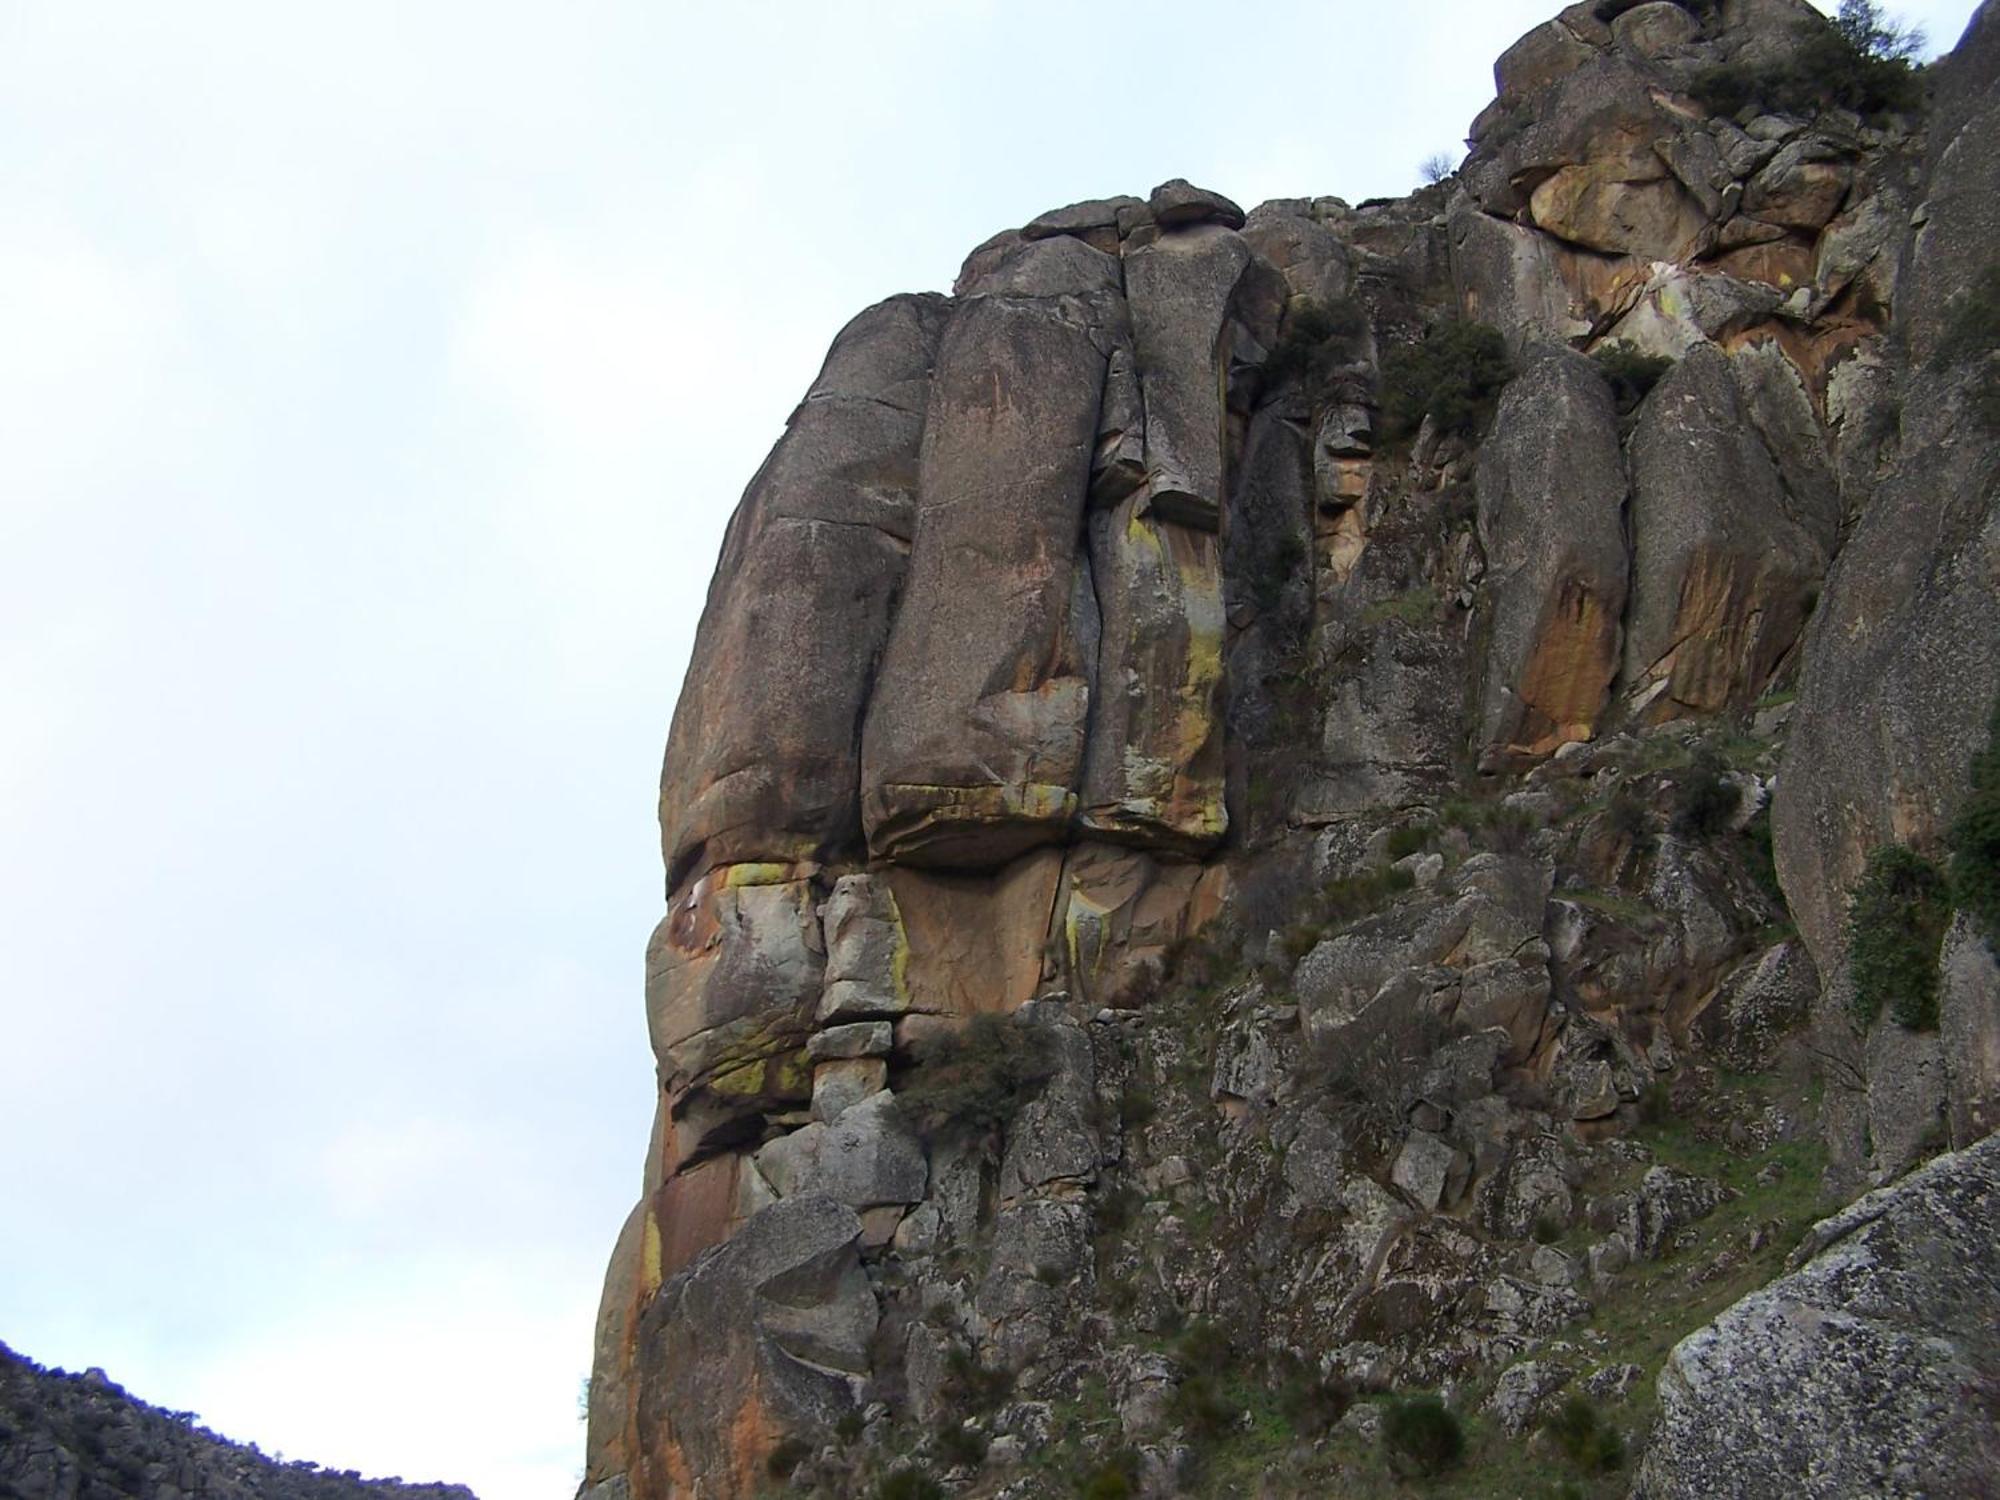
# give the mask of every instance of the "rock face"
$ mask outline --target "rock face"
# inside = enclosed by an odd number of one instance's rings
[[[747,1497],[784,1476],[801,1491],[854,1492],[893,1454],[966,1474],[1056,1441],[1057,1412],[1100,1391],[1150,1494],[1186,1477],[1190,1369],[1136,1340],[1197,1318],[1345,1389],[1516,1377],[1493,1408],[1523,1430],[1570,1379],[1623,1395],[1629,1361],[1587,1378],[1561,1337],[1628,1268],[1681,1254],[1739,1209],[1741,1189],[1651,1158],[1630,1133],[1725,1069],[1775,1079],[1821,1061],[1835,1186],[1887,1177],[2000,1121],[2000,983],[1984,931],[1959,912],[1937,946],[1938,1027],[1855,1022],[1846,899],[1871,849],[1899,840],[1938,856],[2000,689],[2000,542],[1992,354],[1959,326],[2000,235],[2000,20],[1988,4],[1917,115],[1711,110],[1717,79],[1768,80],[1825,21],[1803,0],[1573,4],[1507,51],[1459,172],[1403,200],[1280,199],[1249,210],[1188,181],[1053,209],[974,248],[947,296],[892,297],[849,324],[731,521],[669,737],[660,798],[667,904],[645,963],[657,1122],[599,1311],[585,1487],[598,1500]],[[1721,1142],[1796,1143],[1801,1122],[1774,1105]],[[1777,1253],[1757,1225],[1690,1284]]]
[[[14,1500],[183,1500],[194,1495],[222,1500],[475,1500],[470,1490],[458,1485],[405,1483],[399,1479],[370,1479],[307,1462],[285,1462],[226,1439],[199,1425],[195,1414],[158,1409],[134,1398],[97,1368],[78,1375],[40,1367],[0,1343],[0,1491]]]
[[[1992,1230],[2000,1209],[2000,1138],[1990,1137],[1966,1151],[1938,1158],[1893,1187],[1877,1190],[1816,1227],[1795,1256],[1797,1271],[1748,1297],[1674,1349],[1660,1380],[1661,1432],[1649,1448],[1635,1493],[1650,1500],[1719,1496],[1975,1495],[1987,1492],[2000,1466],[2000,1427],[1991,1398],[2000,1388],[2000,1328],[1991,1315],[2000,1298],[2000,1254]]]

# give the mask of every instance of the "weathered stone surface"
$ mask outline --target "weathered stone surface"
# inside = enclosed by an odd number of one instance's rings
[[[1490,752],[1503,757],[1545,755],[1566,741],[1592,738],[1618,666],[1628,570],[1624,534],[1625,476],[1612,400],[1601,374],[1582,356],[1541,345],[1507,389],[1490,438],[1482,447],[1478,476],[1479,528],[1489,567],[1486,659],[1480,701],[1480,733]]]
[[[829,898],[819,909],[825,950],[824,985],[816,1012],[822,1024],[900,1015],[911,1007],[907,981],[907,940],[891,883],[882,875],[859,873],[839,877]]]
[[[1118,244],[1121,212],[1143,206],[1140,199],[1126,195],[1105,199],[1087,200],[1040,214],[1021,229],[1023,239],[1034,241],[1060,236],[1073,236],[1100,250],[1115,252]]]
[[[1448,1142],[1433,1134],[1423,1131],[1412,1131],[1404,1142],[1392,1166],[1391,1179],[1420,1209],[1434,1211],[1448,1204],[1462,1189],[1468,1174],[1468,1164],[1462,1154]]]
[[[1940,959],[1940,1030],[1946,1074],[1949,1137],[1956,1146],[1968,1145],[2000,1127],[2000,965],[1993,945],[1972,916],[1961,912],[1946,935]]]
[[[1160,518],[1206,530],[1217,530],[1225,488],[1224,429],[1225,326],[1254,256],[1240,236],[1219,225],[1200,225],[1126,253],[1124,264],[1138,372],[1145,411],[1145,459],[1148,508]]]
[[[907,583],[870,703],[863,738],[863,820],[876,855],[939,864],[994,867],[1027,847],[1059,837],[1074,809],[1089,693],[1090,625],[1075,618],[1079,599],[1089,602],[1075,555],[1106,366],[1087,329],[1040,302],[985,297],[962,305],[940,345],[924,435],[917,520]]]
[[[1984,743],[1990,707],[2000,688],[2000,504],[1989,478],[1999,442],[1967,414],[1968,373],[1929,362],[1934,339],[1953,309],[1952,297],[1989,263],[2000,233],[2000,17],[1986,4],[1940,75],[1923,196],[1899,284],[1912,361],[1901,395],[1900,448],[1835,562],[1806,640],[1797,718],[1772,811],[1778,867],[1789,905],[1823,975],[1835,976],[1841,965],[1847,894],[1873,848],[1894,841],[1934,848],[1966,788],[1971,754]]]
[[[1623,671],[1624,686],[1654,719],[1747,706],[1759,695],[1796,638],[1826,563],[1825,551],[1787,514],[1787,497],[1776,466],[1744,410],[1727,356],[1707,345],[1693,348],[1646,399],[1632,443],[1633,584]]]
[[[807,1045],[806,1056],[813,1062],[832,1060],[885,1056],[891,1051],[893,1044],[893,1026],[887,1020],[849,1023],[827,1027],[814,1034]]]
[[[1243,212],[1234,202],[1218,193],[1192,185],[1184,179],[1176,178],[1153,188],[1147,203],[1155,221],[1164,229],[1214,222],[1231,229],[1241,229],[1246,221]]]
[[[1733,1071],[1746,1074],[1763,1071],[1774,1062],[1780,1042],[1808,1022],[1819,987],[1818,973],[1807,950],[1794,938],[1772,946],[1728,976],[1701,1014],[1701,1030],[1719,1064]]]
[[[1224,868],[1164,861],[1141,850],[1090,842],[1071,847],[1064,860],[1051,939],[1073,997],[1096,1004],[1124,1003],[1173,944],[1201,929],[1221,908],[1228,877]]]
[[[984,1013],[1010,1014],[1037,993],[1048,964],[1048,942],[1064,859],[1061,850],[1037,850],[986,876],[892,867],[882,876],[892,891],[902,924],[904,982],[913,1011],[961,1017]]]
[[[933,295],[893,297],[858,316],[838,337],[815,384],[747,491],[729,528],[696,636],[697,644],[676,706],[661,783],[661,827],[670,890],[707,865],[806,858],[858,842],[858,729],[875,659],[885,643],[914,524],[918,453],[930,370],[946,315],[946,301]]]
[[[1570,74],[1595,58],[1598,52],[1561,20],[1550,20],[1526,33],[1504,52],[1493,67],[1496,92],[1502,100],[1511,100],[1533,93]]]
[[[1694,40],[1699,29],[1696,19],[1688,10],[1670,0],[1650,0],[1621,13],[1612,22],[1613,39],[1622,50],[1642,58],[1658,58]]]
[[[1143,493],[1091,515],[1089,530],[1091,575],[1103,619],[1090,741],[1084,769],[1079,816],[1081,827],[1101,836],[1197,853],[1213,845],[1225,832],[1222,702],[1224,620],[1218,539],[1204,531],[1168,522],[1154,513],[1151,494]]]
[[[813,1071],[811,1114],[814,1121],[828,1123],[838,1120],[847,1109],[864,1099],[883,1092],[887,1088],[888,1064],[882,1057],[857,1057],[828,1060],[817,1064]]]
[[[1500,328],[1517,349],[1540,339],[1564,341],[1589,334],[1592,321],[1563,276],[1564,247],[1544,234],[1479,210],[1469,199],[1455,203],[1449,222],[1452,277],[1466,317]]]
[[[1535,1425],[1550,1397],[1570,1381],[1573,1372],[1551,1361],[1529,1360],[1512,1366],[1502,1373],[1484,1406],[1508,1435],[1521,1436]]]
[[[856,1209],[921,1201],[928,1178],[925,1151],[897,1110],[893,1092],[871,1093],[846,1107],[830,1124],[816,1121],[768,1143],[756,1153],[756,1167],[781,1200],[803,1195],[822,1196]]]
[[[2000,1136],[1935,1161],[1902,1182],[1869,1195],[1816,1227],[1794,1257],[1795,1273],[1749,1296],[1676,1347],[1659,1379],[1660,1429],[1647,1449],[1635,1493],[1655,1500],[1723,1496],[1979,1495],[2000,1469],[2000,1428],[1987,1395],[2000,1385],[2000,1264],[1992,1229],[2000,1213]]]
[[[766,1483],[765,1458],[789,1429],[830,1425],[859,1402],[879,1310],[857,1255],[862,1222],[852,1210],[826,1197],[804,1195],[772,1206],[750,1219],[737,1236],[664,1284],[640,1321],[635,1495],[664,1496],[687,1492],[699,1475],[703,1493],[746,1500]]]
[[[707,1135],[777,1100],[802,1096],[801,1051],[821,982],[822,963],[812,884],[770,867],[736,865],[710,871],[678,893],[648,945],[646,972],[648,1028],[662,1081],[673,1104],[678,1157],[700,1150]]]

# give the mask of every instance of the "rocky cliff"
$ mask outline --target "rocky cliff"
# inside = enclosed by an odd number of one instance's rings
[[[1575,4],[1507,50],[1458,172],[1402,201],[1277,200],[1250,211],[1188,182],[1051,211],[974,249],[948,296],[891,297],[845,328],[728,528],[667,746],[660,807],[668,907],[646,953],[646,1008],[660,1091],[640,1198],[613,1251],[598,1328],[585,1492],[602,1500],[934,1484],[1016,1494],[1202,1491],[1367,1492],[1390,1461],[1506,1485],[1509,1463],[1608,1493],[1637,1446],[1644,1494],[1701,1493],[1688,1402],[1756,1404],[1740,1442],[1862,1444],[1869,1458],[1766,1467],[1827,1496],[1867,1472],[1901,1493],[1950,1493],[1992,1449],[1992,1340],[1930,1327],[1939,1297],[1885,1303],[1909,1339],[1960,1340],[1962,1401],[1870,1425],[1866,1358],[1851,1371],[1855,1421],[1831,1432],[1804,1394],[1710,1379],[1720,1349],[1769,1329],[1756,1301],[1818,1212],[1992,1129],[2000,1093],[2000,996],[1974,838],[1961,834],[2000,686],[2000,10],[1984,5],[1955,53],[1919,80],[1842,39],[1802,0]],[[1991,1323],[1992,1243],[1972,1235],[1974,1320]],[[1426,1420],[1470,1443],[1469,1461],[1409,1438]]]

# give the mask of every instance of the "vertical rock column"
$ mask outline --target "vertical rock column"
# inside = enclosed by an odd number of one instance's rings
[[[1502,758],[1543,756],[1564,742],[1592,737],[1618,664],[1628,573],[1623,517],[1626,483],[1613,404],[1604,380],[1587,358],[1543,344],[1531,351],[1522,374],[1508,386],[1477,470],[1478,527],[1491,575],[1485,617],[1486,659],[1479,699],[1480,732],[1489,756]]]
[[[1208,222],[1169,231],[1125,256],[1125,278],[1144,421],[1144,478],[1139,488],[1091,517],[1089,549],[1103,625],[1098,695],[1084,780],[1082,825],[1097,834],[1153,846],[1194,852],[1216,843],[1226,830],[1221,702],[1224,624],[1218,535],[1228,480],[1227,364],[1239,301],[1253,266],[1277,281],[1237,233],[1222,224]]]
[[[989,868],[1026,849],[1061,838],[1073,816],[1084,748],[1089,689],[1076,561],[1107,361],[1088,329],[1052,300],[979,297],[960,305],[938,352],[922,454],[919,507],[908,582],[868,713],[863,745],[863,814],[871,852],[882,860]]]

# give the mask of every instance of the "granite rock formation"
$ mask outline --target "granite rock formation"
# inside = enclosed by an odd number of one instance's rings
[[[1846,899],[1872,850],[1899,841],[1938,857],[2000,690],[2000,529],[1992,358],[1955,332],[2000,240],[2000,12],[1989,2],[1910,112],[1718,107],[1713,79],[1776,76],[1826,23],[1804,0],[1574,4],[1507,51],[1457,173],[1400,201],[1287,198],[1250,209],[1187,182],[1052,210],[975,248],[947,296],[892,297],[850,323],[730,523],[668,743],[660,797],[667,908],[646,955],[646,1006],[660,1090],[639,1200],[615,1248],[598,1325],[585,1492],[597,1500],[747,1496],[774,1482],[844,1494],[902,1462],[982,1484],[1037,1446],[1131,1469],[1121,1482],[1164,1495],[1195,1483],[1208,1372],[1157,1349],[1192,1320],[1262,1369],[1353,1394],[1491,1381],[1508,1432],[1526,1432],[1568,1383],[1620,1402],[1656,1371],[1616,1360],[1589,1374],[1563,1332],[1800,1179],[1809,1073],[1824,1079],[1827,1183],[1842,1194],[1991,1130],[2000,1093],[2000,990],[1984,930],[1961,912],[1938,950],[1938,1026],[1855,1021]],[[1686,1402],[1762,1400],[1700,1352],[1758,1337],[1754,1298],[1674,1356],[1641,1483],[1684,1493]],[[1695,1284],[1747,1288],[1783,1255],[1768,1223],[1719,1250]],[[1678,1109],[1761,1169],[1740,1179],[1645,1134]],[[1990,1452],[1990,1406],[1942,1416],[1963,1453]],[[1890,1313],[1910,1339],[1954,1337],[1915,1295]],[[1748,1110],[1724,1067],[1793,1091]],[[1836,1454],[1803,1492],[1835,1494],[1858,1469]],[[1364,1402],[1322,1451],[1374,1431]]]

